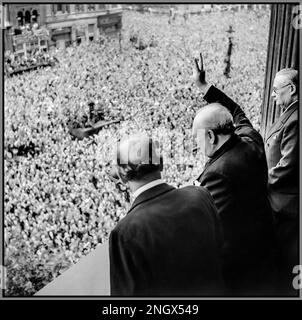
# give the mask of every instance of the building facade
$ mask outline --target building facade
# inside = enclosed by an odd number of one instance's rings
[[[4,30],[5,38],[5,49],[20,55],[26,55],[33,50],[47,50],[53,47],[63,48],[74,44],[78,44],[85,41],[98,40],[101,34],[115,34],[122,28],[122,6],[115,4],[33,4],[9,4],[5,5],[5,26]]]
[[[51,35],[50,46],[63,47],[73,44],[78,44],[84,41],[98,40],[100,34],[115,34],[122,28],[122,8],[120,5],[110,4],[51,4],[46,5],[45,20],[45,24]]]

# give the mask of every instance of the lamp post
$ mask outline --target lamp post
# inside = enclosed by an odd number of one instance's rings
[[[229,38],[229,41],[227,55],[224,61],[225,61],[226,65],[224,72],[224,75],[228,78],[230,78],[231,63],[231,57],[233,45],[232,39],[233,40],[232,34],[234,31],[232,27],[232,25],[230,25],[228,30],[225,32],[229,33],[228,40]]]

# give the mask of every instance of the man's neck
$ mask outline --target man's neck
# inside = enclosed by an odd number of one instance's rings
[[[227,142],[231,139],[232,135],[228,135],[228,136],[223,137],[217,146],[215,150],[209,158],[213,158],[215,155],[225,144]]]
[[[287,110],[294,104],[298,101],[298,100],[297,96],[296,98],[293,98],[293,99],[287,106],[282,109],[282,113],[283,113]]]
[[[133,197],[133,201],[141,194],[150,189],[160,184],[164,183],[164,182],[159,176],[159,178],[152,180],[144,184],[143,184],[132,193]]]
[[[157,176],[150,177],[150,178],[138,181],[129,181],[129,186],[132,193],[133,193],[140,188],[149,183],[156,180],[161,179],[161,175],[155,175]]]

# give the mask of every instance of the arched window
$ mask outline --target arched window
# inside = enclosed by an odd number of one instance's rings
[[[24,19],[23,12],[21,11],[19,11],[17,15],[18,26],[23,26],[24,24]]]
[[[25,13],[25,24],[30,24],[31,22],[31,15],[30,11],[27,10]]]
[[[32,16],[31,17],[32,23],[37,23],[38,19],[38,11],[37,10],[33,10],[32,12]]]

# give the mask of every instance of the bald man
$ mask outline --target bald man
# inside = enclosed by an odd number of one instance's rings
[[[202,173],[194,184],[203,186],[211,193],[221,219],[224,239],[223,248],[223,274],[229,294],[234,296],[255,295],[262,296],[274,293],[273,283],[274,277],[273,263],[274,249],[274,238],[273,219],[267,196],[267,166],[263,141],[260,135],[252,126],[239,106],[219,90],[205,81],[205,75],[202,62],[200,68],[197,60],[194,71],[194,81],[204,94],[204,99],[210,104],[198,111],[193,124],[193,133],[196,138],[200,151],[209,159]]]
[[[113,169],[112,174],[116,180],[130,188],[134,198],[130,209],[125,218],[120,221],[111,233],[109,245],[110,253],[110,272],[111,294],[115,296],[203,296],[222,295],[224,287],[222,277],[220,255],[221,235],[217,212],[211,196],[204,188],[191,186],[180,189],[176,189],[165,183],[161,178],[162,162],[156,143],[144,135],[135,135],[121,141],[117,149],[117,162]]]

